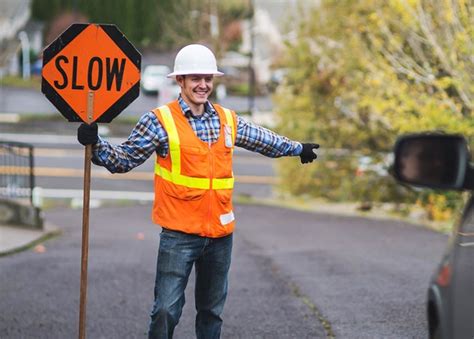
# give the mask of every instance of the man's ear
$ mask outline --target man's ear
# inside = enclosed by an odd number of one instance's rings
[[[177,75],[176,77],[176,81],[180,87],[183,87],[184,85],[184,80],[185,76],[183,75]]]

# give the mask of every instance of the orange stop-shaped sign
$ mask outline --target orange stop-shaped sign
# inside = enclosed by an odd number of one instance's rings
[[[91,24],[73,24],[43,51],[42,91],[68,121],[101,122],[109,122],[134,100],[139,96],[140,80],[141,55],[118,29],[115,25]],[[88,98],[93,95],[93,107],[88,109]]]

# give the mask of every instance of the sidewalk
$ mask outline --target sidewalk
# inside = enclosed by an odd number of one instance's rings
[[[45,222],[43,230],[36,230],[24,228],[16,226],[6,225],[0,225],[0,257],[27,249],[28,248],[42,242],[51,237],[60,234],[59,228],[49,223]]]

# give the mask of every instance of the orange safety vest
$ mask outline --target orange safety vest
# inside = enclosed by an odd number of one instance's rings
[[[232,169],[232,157],[235,140],[236,122],[236,116],[234,112],[215,104],[214,106],[220,118],[220,134],[216,142],[211,144],[200,140],[196,135],[176,100],[153,111],[168,134],[169,152],[165,158],[157,156],[155,167],[155,196],[152,217],[154,222],[165,228],[206,237],[216,238],[226,236],[234,231],[234,217],[232,205],[232,196],[234,181]]]

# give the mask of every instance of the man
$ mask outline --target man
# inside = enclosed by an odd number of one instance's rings
[[[93,144],[93,163],[106,167],[112,173],[129,171],[142,163],[153,154],[157,153],[155,169],[155,198],[152,215],[153,221],[162,227],[158,254],[155,287],[155,297],[149,330],[149,338],[171,338],[180,317],[185,300],[184,292],[193,264],[196,272],[195,292],[196,316],[195,329],[197,338],[219,338],[222,324],[221,315],[227,294],[228,278],[231,257],[234,216],[232,208],[232,191],[234,182],[232,170],[232,161],[234,145],[272,157],[289,156],[300,156],[302,163],[312,162],[317,156],[312,150],[319,148],[318,144],[301,144],[246,121],[230,110],[211,103],[208,99],[213,89],[213,77],[224,75],[217,70],[215,55],[204,45],[191,44],[181,49],[175,57],[174,72],[168,75],[175,78],[181,89],[179,99],[143,115],[125,142],[120,145],[112,145],[97,135],[97,125],[82,124],[78,130],[78,140],[82,145]]]

